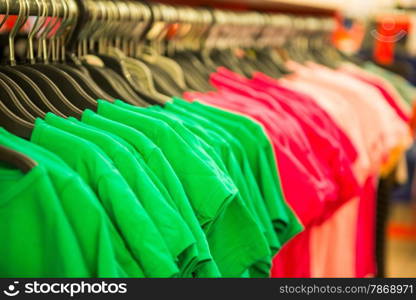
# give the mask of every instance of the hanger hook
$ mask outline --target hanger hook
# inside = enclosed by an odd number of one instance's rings
[[[130,37],[129,35],[131,34],[134,28],[132,25],[133,23],[135,10],[130,10],[127,2],[116,2],[115,4],[117,5],[120,15],[120,19],[119,23],[117,27],[117,32],[119,32],[120,40],[120,49],[125,53],[129,53],[128,44]]]
[[[63,13],[62,14],[61,23],[59,27],[56,31],[51,38],[54,39],[61,37],[65,30],[67,25],[70,23],[70,11],[69,6],[66,0],[60,0],[62,5],[62,9]]]
[[[65,60],[66,50],[66,44],[67,40],[66,39],[72,35],[75,28],[76,21],[78,16],[78,8],[73,0],[65,0],[67,4],[68,10],[68,15],[67,17],[68,21],[65,27],[70,29],[67,31],[65,36],[62,36],[61,41],[62,44],[61,47],[62,62],[63,61]]]
[[[119,19],[116,26],[114,27],[114,31],[116,35],[117,39],[117,43],[116,46],[125,52],[127,52],[126,49],[125,45],[126,45],[125,41],[127,40],[128,36],[131,31],[130,29],[133,17],[134,12],[129,10],[126,2],[122,1],[123,2],[114,2],[115,5],[118,11]]]
[[[27,56],[29,63],[34,64],[35,62],[34,52],[33,39],[40,30],[45,23],[46,23],[47,7],[47,3],[43,0],[40,3],[39,0],[35,0],[38,10],[38,15],[36,16],[36,20],[28,34],[28,52]],[[28,9],[30,12],[30,7],[28,3]]]
[[[50,44],[52,48],[51,50],[52,54],[52,61],[54,62],[58,61],[59,51],[59,45],[60,39],[64,32],[69,22],[69,9],[68,4],[65,0],[61,0],[62,8],[62,16],[61,21],[58,28],[55,33],[52,33],[51,40],[51,44]],[[56,24],[60,23],[57,20]],[[53,29],[55,26],[54,24]]]
[[[52,7],[52,11],[51,12],[50,17],[47,17],[45,22],[42,26],[42,30],[40,34],[39,33],[39,38],[38,42],[39,44],[38,55],[38,59],[43,59],[44,63],[48,61],[48,51],[46,41],[47,36],[51,30],[56,24],[56,22],[58,14],[58,10],[56,6],[56,4],[54,0],[49,0],[49,4],[50,3]],[[45,1],[45,5],[47,5],[46,0],[43,1]]]
[[[129,43],[127,52],[129,56],[135,56],[139,41],[141,38],[144,29],[147,25],[143,22],[148,20],[146,20],[146,15],[147,11],[144,10],[144,6],[140,3],[126,2],[127,9],[130,13],[130,17],[129,26],[126,26],[125,30],[126,34],[126,39],[129,40]]]
[[[10,64],[13,66],[17,65],[16,64],[15,49],[14,41],[15,43],[15,38],[18,32],[22,26],[23,26],[27,19],[26,15],[27,13],[27,8],[24,0],[19,0],[19,12],[18,17],[9,35],[9,42],[10,60]]]
[[[122,31],[119,31],[120,25],[124,18],[124,16],[121,9],[120,8],[114,1],[110,0],[108,4],[112,13],[111,17],[108,22],[109,25],[108,30],[108,42],[109,44],[112,40],[114,42],[114,46],[119,49],[120,49],[121,45],[121,41],[120,36],[122,35]]]
[[[57,5],[57,4],[56,0],[48,0],[51,2],[52,6],[52,16],[51,16],[47,25],[41,35],[42,36],[45,40],[59,22],[59,8]]]
[[[108,26],[106,31],[107,35],[106,42],[107,40],[107,45],[108,47],[113,40],[115,43],[115,47],[119,49],[120,43],[119,34],[120,32],[116,30],[119,28],[119,24],[122,20],[122,13],[119,7],[115,2],[110,0],[106,3],[110,13],[107,22]]]
[[[92,28],[91,33],[89,37],[92,42],[97,42],[100,38],[100,34],[103,30],[104,29],[105,31],[105,21],[107,17],[108,13],[108,11],[106,11],[105,6],[101,1],[98,1],[94,2],[94,6],[96,6],[96,17],[94,26]],[[100,19],[101,16],[101,21]]]
[[[92,32],[92,30],[95,25],[95,24],[97,17],[97,8],[95,3],[88,1],[86,3],[90,16],[89,20],[88,20],[78,36],[78,56],[80,57],[87,54],[88,50],[87,48],[88,40],[91,36],[90,32]]]

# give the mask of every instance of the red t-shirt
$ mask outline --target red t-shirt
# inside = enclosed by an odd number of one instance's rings
[[[278,85],[276,81],[264,75],[259,74],[252,80],[246,79],[224,68],[219,68],[218,73],[224,76],[253,89],[258,93],[263,92],[267,93],[270,97],[254,98],[255,101],[292,117],[297,122],[308,141],[312,149],[326,180],[333,180],[336,187],[339,188],[339,193],[334,202],[328,203],[328,207],[325,212],[327,217],[342,203],[351,199],[359,194],[359,187],[356,179],[352,171],[353,163],[357,156],[357,153],[351,143],[325,112],[321,109],[307,96],[290,90]],[[221,83],[226,82],[222,79]]]
[[[360,188],[353,171],[353,165],[357,157],[357,153],[351,142],[333,121],[329,115],[324,111],[308,96],[288,89],[279,85],[278,82],[259,73],[252,81],[252,83],[265,90],[275,98],[288,113],[295,117],[308,137],[317,157],[322,165],[330,172],[328,176],[332,176],[340,188],[339,201],[330,211],[334,210],[345,201],[347,201],[358,195]]]
[[[325,219],[329,216],[343,203],[351,199],[359,193],[359,187],[352,169],[357,153],[349,140],[335,124],[326,113],[315,104],[313,100],[304,95],[295,92],[278,85],[276,81],[261,74],[255,75],[253,80],[248,80],[220,67],[219,73],[259,92],[265,92],[272,97],[254,99],[271,109],[281,110],[294,117],[307,137],[314,152],[322,166],[326,178],[335,180],[340,188],[339,197],[333,206],[327,204],[324,209]],[[311,248],[310,229],[316,225],[312,225],[283,248],[275,258],[273,262],[272,277],[292,277],[309,276],[315,273],[311,269],[311,260],[314,255]],[[223,77],[216,85],[219,89],[225,81]],[[338,267],[337,269],[344,270],[349,268]],[[354,269],[356,265],[351,265],[349,269]],[[349,220],[354,222],[357,220]]]
[[[309,174],[307,169],[299,162],[287,144],[287,138],[284,132],[276,132],[271,126],[273,118],[267,119],[267,110],[262,111],[258,108],[251,107],[247,107],[245,102],[250,98],[223,91],[217,93],[186,93],[184,98],[191,99],[197,99],[208,104],[249,116],[263,125],[266,132],[270,138],[276,155],[277,165],[279,171],[283,189],[286,199],[303,224],[310,224],[322,214],[324,201],[325,198],[322,192],[317,191],[318,180]],[[309,260],[309,240],[307,232],[302,232],[285,245],[273,261],[273,267],[271,271],[271,277],[310,277]],[[242,101],[239,103],[231,100]]]

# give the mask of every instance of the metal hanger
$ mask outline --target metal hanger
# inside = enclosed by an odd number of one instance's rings
[[[285,58],[280,54],[281,49],[286,41],[290,38],[289,35],[291,31],[292,22],[289,16],[278,14],[267,14],[262,16],[266,18],[265,25],[261,34],[258,41],[263,47],[259,52],[260,57],[271,65],[277,68],[279,73],[285,75],[291,73],[285,65]]]
[[[39,102],[35,101],[38,99],[33,100],[29,97],[21,86],[21,80],[16,80],[4,73],[0,73],[0,77],[13,91],[15,95],[26,109],[32,115],[36,117],[43,117],[46,113],[46,111],[39,107]],[[26,1],[26,7],[24,7],[25,12],[26,16],[25,20],[27,20],[29,15],[30,7],[27,0]],[[37,24],[33,25],[36,26]],[[30,49],[30,44],[29,47]]]
[[[84,90],[82,88],[73,78],[49,61],[49,56],[52,55],[52,57],[55,61],[56,52],[54,50],[54,43],[57,39],[52,37],[50,40],[50,46],[48,50],[46,43],[47,38],[58,23],[57,9],[56,2],[53,0],[52,5],[54,12],[53,17],[40,36],[42,47],[42,59],[44,61],[37,63],[28,65],[28,67],[32,68],[41,72],[45,75],[52,81],[53,81],[63,94],[75,105],[80,109],[95,109],[97,105],[96,100]],[[63,10],[63,16],[62,16],[60,28],[64,28],[68,25],[68,17],[71,17],[67,2],[64,0],[60,0],[61,6]]]
[[[214,63],[218,67],[223,66],[241,75],[250,76],[253,70],[251,63],[247,63],[243,57],[237,57],[237,53],[245,54],[240,44],[242,41],[241,37],[245,37],[240,34],[245,34],[244,29],[245,19],[250,20],[251,16],[250,14],[241,15],[234,12],[218,10],[214,10],[213,13],[215,24],[210,30],[207,42],[211,50],[205,57],[205,60],[209,60]]]
[[[345,60],[340,56],[338,51],[334,50],[335,48],[331,40],[331,36],[334,29],[334,24],[332,19],[323,19],[310,19],[315,22],[313,28],[314,34],[311,39],[311,47],[315,57],[319,63],[331,68],[336,69],[341,61]]]
[[[66,23],[63,22],[51,40],[52,45],[55,45],[55,53],[52,57],[52,61],[56,67],[57,67],[77,82],[80,87],[89,95],[95,99],[104,99],[108,101],[113,101],[114,97],[110,96],[104,91],[89,77],[87,72],[82,72],[77,64],[70,65],[68,64],[65,43],[67,36],[71,34],[71,31],[68,31],[68,27],[72,26],[77,18],[78,11],[73,1],[67,1],[68,11],[68,16],[66,19]]]
[[[18,136],[29,140],[33,129],[33,124],[22,118],[17,115],[7,107],[5,103],[0,99],[0,126],[3,127],[10,132]]]
[[[34,94],[39,96],[41,101],[45,102],[45,106],[50,107],[48,103],[52,103],[54,108],[59,111],[62,115],[79,117],[83,111],[78,108],[70,101],[66,97],[51,79],[40,71],[25,65],[17,65],[14,54],[14,38],[18,30],[16,26],[9,35],[10,53],[10,61],[9,76],[14,71],[15,76],[19,76],[20,72],[20,78],[24,78],[24,76],[30,79],[25,87],[27,93],[31,97],[30,91],[34,92]],[[45,25],[47,18],[42,19],[42,25],[37,26],[35,29],[35,33],[31,33],[31,38],[37,33],[36,30],[40,30]],[[53,8],[52,17],[56,17],[57,13],[55,5],[52,5]],[[44,40],[39,39],[39,48],[46,45]],[[43,7],[47,8],[46,0],[42,0]],[[45,101],[41,95],[40,90],[49,101]],[[19,0],[22,7],[25,7],[23,0]],[[38,88],[37,90],[33,86],[33,82]],[[43,55],[40,50],[37,55]],[[48,10],[45,15],[49,15]],[[41,12],[39,16],[43,16]],[[32,53],[28,56],[31,57]]]
[[[152,52],[159,47],[159,38],[161,33],[166,25],[157,15],[154,10],[152,26],[149,26],[150,31],[146,32],[144,39],[136,40],[137,44],[142,44],[141,47],[136,46],[136,51],[134,54],[134,59],[128,59],[129,67],[131,70],[132,74],[139,75],[141,74],[146,76],[145,81],[146,85],[145,87],[151,94],[160,99],[162,103],[170,101],[171,96],[181,94],[182,92],[177,90],[175,85],[172,88],[170,75],[162,68],[151,61],[149,53]]]
[[[15,115],[20,118],[27,121],[32,122],[35,120],[35,116],[30,113],[27,109],[27,103],[23,103],[16,95],[11,87],[5,81],[0,78],[0,98],[4,103],[7,107],[9,111],[13,113],[13,115],[9,115],[12,119],[14,114]],[[20,4],[19,14],[15,24],[12,29],[10,35],[14,34],[15,35],[17,32],[23,25],[26,20],[26,8],[24,5],[23,0],[20,0],[19,4]],[[10,60],[12,61],[14,57],[14,36],[13,36],[9,36],[10,46]],[[9,14],[8,12],[3,20],[1,25],[4,25]],[[31,109],[33,107],[29,105]],[[10,7],[7,5],[8,9]],[[4,76],[3,74],[0,75]]]
[[[212,90],[212,87],[209,83],[209,77],[212,72],[215,72],[217,66],[212,61],[209,55],[210,53],[210,48],[205,46],[205,40],[214,24],[214,19],[212,13],[207,9],[201,9],[197,10],[191,9],[186,9],[186,13],[178,14],[183,18],[179,24],[178,33],[170,43],[171,47],[174,51],[170,50],[168,44],[168,55],[180,65],[183,70],[187,70],[184,73],[186,83],[192,90],[207,91]],[[182,20],[185,20],[185,26],[189,26],[187,32],[180,32],[181,28]]]
[[[132,104],[141,105],[145,105],[140,96],[135,93],[129,85],[118,72],[112,69],[109,65],[112,61],[107,57],[102,56],[102,57],[97,56],[103,49],[106,45],[103,36],[110,23],[108,19],[112,17],[110,7],[101,2],[88,2],[90,8],[91,20],[87,26],[84,29],[81,35],[80,48],[80,54],[83,65],[88,71],[92,79],[99,85],[109,94],[113,95],[116,98],[121,99]],[[94,47],[98,42],[98,53],[92,54]],[[104,63],[104,59],[106,59],[106,64]],[[101,17],[101,21],[99,21],[99,17]]]
[[[141,22],[146,16],[140,11],[140,7],[132,3],[127,3],[127,6],[121,5],[125,3],[115,3],[115,6],[112,7],[113,11],[113,28],[107,31],[110,40],[114,38],[114,47],[107,47],[105,54],[99,54],[100,58],[102,58],[106,65],[116,72],[126,80],[136,93],[137,93],[150,104],[164,104],[165,102],[170,100],[170,98],[158,92],[154,86],[153,75],[148,67],[142,62],[126,55],[127,54],[133,52],[128,50],[126,54],[120,49],[115,48],[117,47],[122,48],[122,39],[127,39],[133,34],[125,29],[131,28],[135,34],[134,27],[126,26],[127,25]],[[126,40],[123,44],[130,44]],[[130,20],[130,22],[126,22],[125,20]]]
[[[177,27],[181,26],[180,21],[182,21],[180,16],[186,14],[178,8],[171,6],[160,6],[154,5],[152,8],[154,17],[152,22],[156,24],[147,32],[146,37],[149,44],[147,47],[143,47],[143,51],[138,52],[136,55],[137,58],[144,62],[155,76],[154,80],[156,88],[165,94],[172,96],[181,95],[184,91],[189,89],[186,84],[184,72],[180,65],[172,59],[164,55],[165,54],[162,46],[162,42],[170,43],[174,36],[169,37],[169,41],[166,37],[173,21]],[[167,49],[168,46],[163,48]]]
[[[63,116],[58,109],[56,109],[43,93],[41,90],[30,77],[10,66],[0,66],[0,72],[6,75],[16,83],[17,83],[20,88],[30,99],[42,112],[51,111],[60,116]],[[39,20],[42,18],[46,17],[46,7],[40,4],[39,0],[35,0],[38,7],[39,15],[36,20],[32,28],[29,33],[28,38],[28,61],[34,61],[33,50],[33,38],[40,25]],[[3,20],[3,22],[7,19],[8,15],[9,0],[6,0],[6,5],[7,9],[6,16]],[[2,25],[1,23],[0,29]]]
[[[20,86],[20,83],[15,82],[14,80],[5,74],[1,73],[0,74],[0,78],[4,81],[7,86],[6,90],[8,90],[7,94],[8,93],[12,92],[14,94],[9,96],[11,97],[15,97],[16,100],[20,102],[25,109],[26,111],[30,113],[32,119],[34,120],[35,117],[43,117],[46,113],[46,112],[42,110],[32,102],[32,101]]]
[[[263,35],[271,23],[270,16],[271,15],[252,12],[251,17],[244,26],[246,32],[243,46],[246,54],[243,58],[250,67],[252,71],[260,71],[272,77],[277,78],[281,77],[282,73],[270,58],[268,54],[268,48],[267,40],[263,39]]]

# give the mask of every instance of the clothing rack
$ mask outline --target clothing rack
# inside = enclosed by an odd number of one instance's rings
[[[168,4],[175,4],[195,6],[208,6],[217,8],[239,10],[253,10],[267,12],[285,13],[297,15],[309,15],[324,17],[330,17],[336,15],[336,8],[316,5],[308,5],[302,4],[289,0],[264,0],[260,1],[256,0],[155,0],[158,2]]]
[[[58,1],[34,0],[0,0],[0,13],[5,15],[9,14],[10,15],[18,15],[22,8],[21,4],[22,5],[28,6],[27,15],[32,16],[36,16],[41,14],[44,9],[47,16],[51,16],[62,17],[65,12],[64,5],[62,1]],[[68,3],[75,3],[73,0],[68,1]]]
[[[0,14],[9,15],[42,16],[68,18],[70,14],[73,22],[65,22],[66,26],[71,26],[71,34],[66,41],[66,48],[73,52],[77,50],[80,41],[89,34],[95,34],[99,31],[101,38],[109,32],[117,32],[125,38],[137,40],[144,38],[150,41],[155,41],[159,42],[165,39],[173,40],[172,36],[168,36],[167,32],[178,25],[185,25],[203,30],[203,34],[214,33],[210,29],[214,28],[217,30],[214,34],[226,32],[242,44],[239,45],[255,46],[260,44],[255,42],[256,37],[261,38],[267,28],[268,33],[262,41],[263,45],[272,45],[277,36],[281,36],[281,30],[293,33],[327,33],[333,31],[335,23],[333,18],[329,18],[324,15],[301,16],[252,10],[246,11],[204,7],[173,5],[154,2],[148,2],[121,0],[112,1],[106,0],[99,1],[91,0],[0,0]],[[227,37],[222,36],[222,42],[203,45],[211,47],[227,47]],[[141,31],[131,30],[138,26],[142,26]],[[90,30],[86,36],[84,30],[87,26]],[[175,39],[177,31],[173,30]],[[99,25],[92,28],[92,24]],[[118,24],[116,28],[112,24]]]
[[[328,26],[326,22],[329,18],[316,18],[310,16],[305,22],[305,18],[298,18],[294,15],[287,15],[280,13],[269,13],[253,11],[245,11],[206,8],[187,6],[170,5],[152,2],[148,5],[141,2],[127,1],[96,1],[88,0],[84,1],[72,0],[0,0],[0,14],[9,15],[18,15],[22,10],[22,6],[26,6],[26,15],[31,16],[39,16],[43,12],[48,16],[63,17],[68,11],[69,5],[77,8],[77,19],[88,18],[94,13],[96,20],[101,20],[110,18],[112,12],[116,9],[118,9],[116,18],[121,22],[134,20],[153,21],[176,23],[208,23],[259,26],[283,26],[281,25],[300,27],[316,28]],[[85,5],[85,12],[81,9],[80,4]],[[130,10],[124,10],[127,6]]]

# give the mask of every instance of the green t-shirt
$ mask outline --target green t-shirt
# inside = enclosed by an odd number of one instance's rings
[[[0,237],[3,242],[0,248],[0,277],[86,277],[90,275],[75,235],[66,216],[63,208],[45,169],[40,164],[25,174],[14,167],[0,162],[0,215],[2,221],[0,227]]]
[[[93,144],[66,132],[49,125],[37,118],[31,137],[31,141],[55,153],[73,168],[95,192],[111,220],[119,232],[133,256],[139,264],[147,277],[169,277],[176,276],[178,269],[162,237],[154,224],[122,176],[105,153]]]
[[[273,229],[272,223],[262,199],[256,183],[251,172],[244,175],[237,160],[234,155],[234,151],[231,146],[232,142],[238,143],[224,130],[215,127],[212,123],[198,116],[184,112],[178,116],[171,114],[165,109],[161,109],[153,108],[158,111],[152,113],[167,118],[173,118],[177,124],[180,120],[176,119],[180,116],[184,121],[184,125],[201,137],[208,143],[216,146],[224,161],[230,175],[236,184],[243,199],[255,218],[257,223],[263,232],[268,242],[269,247],[271,251],[271,256],[266,257],[255,265],[252,274],[253,277],[269,277],[272,257],[280,247],[280,244]],[[229,142],[224,139],[223,137],[228,138]],[[242,151],[241,148],[235,151]],[[168,103],[166,107],[170,106]],[[217,132],[213,131],[217,129]]]
[[[231,277],[240,276],[247,268],[255,264],[264,257],[269,257],[270,253],[268,249],[267,243],[259,227],[246,205],[241,198],[239,193],[225,209],[223,213],[220,212],[220,219],[211,226],[210,230],[207,234],[211,252],[221,272],[224,276]],[[218,167],[213,159],[207,155],[202,143],[197,138],[178,123],[173,123],[175,131],[165,122],[146,115],[146,112],[138,108],[132,106],[128,109],[120,107],[116,107],[110,103],[100,102],[98,112],[116,120],[127,124],[146,133],[153,140],[159,141],[159,145],[167,157],[173,157],[169,152],[177,151],[183,153],[191,153],[186,155],[189,164],[186,171],[182,176],[182,180],[189,180],[187,177],[190,171],[192,175],[204,170],[195,169],[189,170],[191,166],[198,166],[198,160],[205,162],[209,166],[216,172],[222,172],[221,176],[218,180],[225,176],[230,176]],[[201,184],[198,177],[192,176],[195,181],[194,185]],[[169,147],[160,141],[169,139]],[[184,172],[182,165],[180,169],[176,170],[177,173]],[[231,223],[237,221],[241,223],[230,226]],[[223,239],[220,235],[224,235],[229,238]],[[193,152],[185,151],[193,148]],[[227,249],[235,249],[231,253]],[[266,272],[270,269],[270,261]],[[180,138],[182,133],[184,138]],[[226,180],[232,182],[230,178]],[[177,155],[174,159],[178,160]],[[175,163],[171,161],[172,165]]]
[[[182,120],[178,116],[170,114],[160,107],[153,106],[146,109],[130,105],[118,100],[113,103],[137,113],[144,114],[164,121],[176,131],[192,148],[197,149],[201,146],[213,158],[220,168],[228,173],[236,185],[239,191],[237,197],[241,197],[246,204],[268,241],[273,256],[281,246],[278,241],[266,209],[262,202],[261,195],[251,173],[251,181],[246,180],[239,165],[229,144],[222,136],[229,134],[223,131],[217,132],[208,129],[212,124],[205,119],[205,123],[199,125],[189,119]],[[267,257],[262,264],[262,276],[268,277],[271,265],[271,257]],[[257,195],[253,196],[252,191],[257,189]],[[200,137],[202,141],[199,141],[194,137]],[[216,158],[220,155],[220,159]],[[170,105],[167,102],[166,106]],[[212,145],[212,149],[209,145]]]
[[[193,209],[180,181],[171,166],[158,147],[149,139],[145,135],[131,127],[122,124],[103,117],[96,114],[90,110],[85,110],[82,116],[82,122],[112,133],[125,140],[142,156],[149,167],[158,177],[167,189],[172,198],[176,203],[179,211],[191,230],[197,242],[198,254],[198,263],[194,268],[197,276],[202,277],[219,277],[220,274],[211,255],[206,238],[193,211]]]
[[[156,174],[149,167],[146,163],[142,155],[137,152],[134,147],[123,139],[116,135],[110,132],[93,126],[82,122],[75,118],[70,117],[65,120],[70,121],[88,130],[99,133],[104,134],[128,150],[130,155],[132,155],[138,164],[144,169],[147,174],[151,179],[156,186],[159,191],[166,200],[174,207],[176,207],[176,202],[172,200],[172,199],[168,191]]]
[[[284,244],[295,235],[302,231],[303,227],[295,214],[285,200],[278,172],[273,149],[270,142],[261,125],[244,116],[236,114],[197,102],[189,103],[179,98],[174,98],[174,104],[192,110],[227,129],[230,133],[240,141],[246,151],[250,165],[262,193],[267,209],[272,220],[280,242]]]
[[[34,144],[13,135],[0,127],[0,142],[10,148],[25,154],[35,160],[38,164],[43,166],[46,170],[67,217],[75,234],[83,255],[88,272],[84,277],[124,277],[128,276],[143,277],[143,273],[126,248],[123,242],[113,226],[95,195],[91,190],[76,173],[72,170],[59,158],[54,154]]]
[[[161,149],[181,181],[197,216],[202,226],[209,227],[219,213],[226,208],[237,192],[235,186],[230,178],[220,170],[211,157],[205,156],[205,160],[201,159],[198,153],[199,149],[192,149],[187,144],[180,136],[165,123],[161,121],[155,127],[155,122],[147,117],[138,115],[130,111],[107,102],[98,100],[98,104],[97,113],[103,116],[126,125],[130,126],[143,133],[157,145]],[[202,181],[204,184],[204,189],[200,189]]]
[[[188,146],[197,151],[201,155],[201,159],[203,159],[208,155],[222,171],[229,176],[225,163],[221,157],[222,153],[218,148],[218,144],[215,144],[213,148],[203,140],[186,128],[181,122],[181,120],[177,119],[173,120],[169,118],[166,118],[163,114],[139,107],[133,106],[117,99],[114,103],[116,105],[123,108],[128,109],[138,114],[150,117],[146,120],[150,121],[161,120],[173,129],[188,145]],[[164,124],[159,122],[155,125]],[[231,155],[233,153],[228,153]]]
[[[223,156],[226,161],[231,161],[227,164],[229,171],[233,169],[232,165],[239,165],[240,172],[236,171],[231,171],[235,174],[233,180],[240,183],[238,186],[242,194],[248,199],[252,200],[251,206],[256,212],[264,227],[268,230],[273,230],[269,227],[270,223],[270,216],[269,216],[257,183],[250,167],[248,164],[248,159],[242,146],[227,130],[206,119],[201,116],[186,110],[179,106],[168,103],[162,112],[166,112],[171,113],[184,119],[187,126],[199,134],[204,131],[206,131],[205,138],[211,138],[211,143],[213,143],[212,137],[217,140],[222,139],[227,146],[226,150],[223,152]],[[274,236],[270,236],[272,246],[273,244],[276,250],[281,246]],[[228,153],[232,154],[236,153],[238,155],[233,155],[227,158]],[[236,175],[241,172],[243,177]],[[237,156],[239,160],[237,163]]]
[[[165,241],[173,257],[175,257],[182,270],[186,269],[192,262],[195,258],[195,240],[188,226],[181,217],[174,207],[164,198],[146,172],[125,147],[117,142],[108,135],[102,132],[84,127],[78,123],[74,123],[48,112],[45,118],[46,122],[51,125],[90,141],[97,145],[102,150],[106,153],[122,176],[125,178],[130,187],[142,204],[146,211],[152,219]]]

